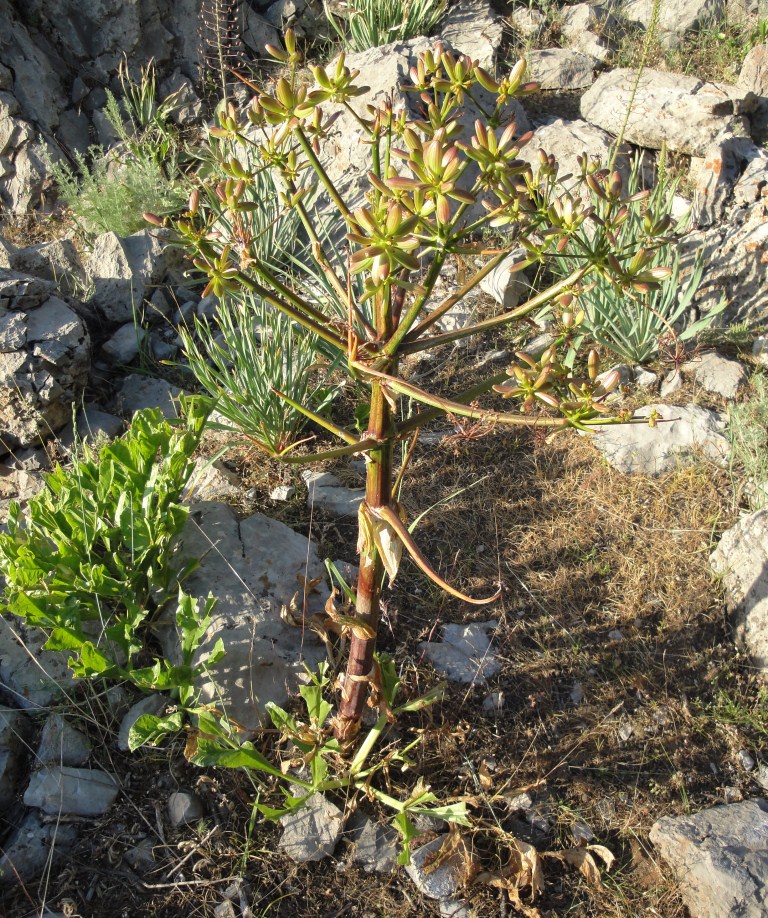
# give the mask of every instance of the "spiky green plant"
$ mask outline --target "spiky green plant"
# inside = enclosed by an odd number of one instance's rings
[[[324,4],[327,19],[348,50],[356,52],[398,41],[405,41],[415,37],[431,34],[445,13],[446,0],[351,0],[345,6],[344,15],[340,16],[330,10],[328,3]]]

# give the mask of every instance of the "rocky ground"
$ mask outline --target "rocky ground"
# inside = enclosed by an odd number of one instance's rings
[[[768,662],[768,510],[761,509],[766,482],[747,479],[732,457],[728,410],[754,395],[749,377],[768,366],[766,274],[768,227],[768,43],[734,51],[719,73],[669,70],[726,15],[751,36],[767,12],[758,2],[662,2],[656,41],[639,81],[636,70],[652,3],[509,6],[495,9],[475,0],[453,5],[440,33],[446,42],[493,68],[524,52],[541,90],[518,114],[518,128],[536,131],[525,156],[544,146],[570,172],[582,151],[603,159],[620,132],[628,148],[616,162],[626,174],[631,151],[644,150],[650,172],[662,149],[687,176],[679,207],[693,207],[693,227],[680,243],[685,258],[704,251],[706,269],[696,308],[701,314],[726,295],[720,335],[682,354],[665,352],[648,366],[623,366],[619,406],[666,422],[556,438],[437,425],[419,439],[410,471],[409,514],[423,512],[419,540],[444,571],[480,592],[501,580],[503,596],[489,609],[474,612],[428,587],[415,569],[404,566],[388,601],[383,640],[412,696],[447,678],[444,702],[397,724],[400,739],[420,738],[412,772],[387,774],[391,791],[406,796],[420,774],[443,800],[468,800],[474,827],[460,835],[444,823],[424,823],[409,868],[396,866],[396,838],[371,800],[324,799],[277,826],[258,820],[253,804],[271,793],[245,772],[192,768],[183,756],[183,739],[130,754],[126,734],[140,712],[166,710],[170,698],[141,698],[124,686],[78,685],[61,657],[41,649],[42,637],[10,617],[0,619],[0,910],[9,916],[347,915],[758,916],[768,912],[768,768],[765,672]],[[63,2],[0,10],[0,190],[7,213],[5,238],[0,238],[0,508],[37,493],[52,462],[67,458],[75,433],[114,438],[148,405],[172,415],[191,378],[179,365],[178,324],[216,313],[216,300],[192,289],[177,255],[156,232],[99,235],[86,250],[68,226],[21,216],[47,196],[46,160],[108,139],[101,111],[105,73],[113,73],[122,50],[135,59],[155,54],[168,90],[184,86],[192,122],[203,109],[193,87],[199,61],[194,4],[111,4],[74,10]],[[184,547],[205,559],[191,586],[220,597],[211,641],[225,633],[228,653],[215,677],[219,699],[254,727],[266,699],[295,704],[296,676],[326,654],[319,640],[281,617],[302,577],[322,578],[311,601],[321,607],[328,594],[322,558],[338,559],[353,576],[360,467],[353,460],[291,473],[242,445],[210,465],[221,444],[213,436],[206,444]],[[469,367],[503,365],[515,348],[537,344],[492,333],[423,367],[436,389],[453,393],[474,383]],[[266,9],[246,5],[243,40],[254,51],[289,22],[309,36],[323,20],[315,4],[282,0]],[[374,100],[399,85],[425,39],[349,56]],[[524,290],[502,272],[448,318],[455,325],[516,303]],[[341,121],[327,165],[353,200],[362,174],[354,123]],[[459,263],[443,278],[447,289],[458,286]],[[278,756],[273,734],[259,742]]]

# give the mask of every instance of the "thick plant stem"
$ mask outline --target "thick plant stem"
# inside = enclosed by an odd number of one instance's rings
[[[356,617],[373,628],[374,636],[366,638],[353,635],[350,640],[349,658],[335,730],[336,736],[342,742],[352,740],[359,731],[362,715],[369,692],[369,680],[372,674],[376,641],[375,633],[378,627],[380,608],[380,594],[383,576],[383,564],[375,545],[367,539],[360,547],[360,571],[357,588]],[[369,451],[365,503],[374,509],[391,504],[393,435],[394,431],[391,409],[378,381],[372,384],[370,420],[367,436],[382,441],[380,447]]]

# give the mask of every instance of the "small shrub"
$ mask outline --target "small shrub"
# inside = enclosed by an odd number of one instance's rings
[[[179,571],[173,562],[174,541],[187,521],[188,509],[181,502],[191,475],[206,416],[200,407],[191,403],[184,428],[173,427],[156,408],[137,413],[127,434],[96,452],[85,443],[69,468],[59,466],[46,477],[46,488],[31,499],[26,517],[15,502],[11,507],[7,533],[0,533],[0,569],[6,581],[4,613],[14,614],[48,633],[46,648],[71,653],[70,666],[78,677],[108,677],[128,680],[145,689],[181,688],[188,695],[194,675],[190,663],[214,606],[211,599],[199,610],[197,601],[182,592],[181,583],[192,567]],[[182,637],[183,665],[173,666],[154,657],[159,646],[152,632],[152,623],[169,607],[173,608]]]
[[[126,159],[121,162],[112,156],[106,156],[102,147],[94,146],[89,149],[90,162],[80,153],[75,153],[75,169],[66,164],[52,165],[52,174],[58,186],[60,198],[69,209],[73,217],[88,236],[110,231],[126,237],[146,226],[142,213],[147,210],[148,201],[153,201],[158,213],[172,214],[181,208],[185,196],[182,190],[169,181],[162,169],[151,159]]]
[[[742,403],[732,405],[729,410],[730,429],[733,459],[743,470],[747,477],[755,487],[750,501],[755,508],[765,506],[768,499],[765,487],[768,482],[768,380],[763,374],[757,374],[751,379],[750,396]]]

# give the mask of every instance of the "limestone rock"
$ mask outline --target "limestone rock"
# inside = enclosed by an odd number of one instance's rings
[[[282,45],[278,31],[273,25],[257,13],[254,8],[247,4],[243,8],[243,17],[244,15],[242,38],[245,45],[253,54],[257,60],[266,57],[265,45],[270,44],[280,48]]]
[[[355,489],[344,487],[332,473],[307,470],[301,474],[308,488],[307,502],[309,507],[316,507],[334,516],[347,517],[356,517],[361,502],[365,495],[364,489]]]
[[[119,790],[115,776],[97,769],[87,769],[64,766],[45,766],[34,772],[24,796],[24,803],[28,806],[36,807],[51,815],[67,815],[91,817],[100,816],[109,808],[116,798]]]
[[[0,616],[0,679],[6,692],[12,695],[14,703],[22,707],[35,709],[48,706],[62,691],[71,690],[74,684],[74,678],[68,666],[67,657],[63,653],[41,650],[46,639],[40,630],[32,628],[27,629],[18,619]]]
[[[92,443],[101,439],[110,440],[124,432],[124,423],[122,419],[114,415],[104,411],[94,404],[86,404],[76,415],[74,425],[70,422],[59,435],[59,446],[68,452],[77,440],[87,440]]]
[[[144,299],[152,294],[151,288],[164,280],[169,264],[162,240],[158,238],[157,231],[143,230],[128,237],[122,238],[111,232],[96,237],[87,266],[88,273],[93,279],[95,290],[89,302],[100,309],[107,321],[121,323],[130,321],[141,308]]]
[[[705,390],[729,399],[734,399],[740,388],[746,381],[747,377],[744,367],[738,361],[725,358],[713,351],[709,351],[702,354],[684,366],[683,371],[693,371],[696,382]]]
[[[514,309],[525,297],[530,287],[530,283],[524,272],[509,273],[511,268],[525,258],[526,252],[519,248],[511,252],[487,275],[480,281],[480,288],[489,295],[507,311]]]
[[[346,66],[361,71],[355,82],[368,87],[370,91],[354,100],[355,109],[364,113],[366,104],[378,104],[386,97],[394,93],[397,109],[406,106],[410,116],[421,117],[420,102],[417,95],[400,91],[402,87],[410,84],[409,68],[415,66],[418,53],[433,47],[434,42],[426,38],[417,38],[407,42],[393,43],[346,56]],[[364,203],[364,193],[369,189],[367,174],[370,168],[370,150],[360,126],[351,114],[343,112],[334,124],[329,139],[323,144],[322,155],[323,164],[349,206],[354,208]],[[453,139],[469,143],[474,133],[474,122],[481,114],[470,101]],[[510,107],[510,114],[515,118],[520,135],[528,131],[529,123],[522,106],[516,103]],[[486,212],[479,203],[465,213],[466,218],[469,222]],[[473,164],[464,174],[461,185],[472,185],[477,175]],[[490,106],[490,94],[478,87],[477,96],[480,105]],[[446,41],[446,47],[451,47],[450,42]],[[464,9],[464,3],[456,9]]]
[[[745,58],[739,75],[738,82],[741,87],[762,97],[768,97],[768,42],[754,46],[748,53]]]
[[[127,365],[137,358],[147,339],[147,330],[137,325],[133,322],[128,322],[120,327],[102,346],[102,355],[118,365]]]
[[[671,151],[702,157],[710,145],[725,128],[736,134],[746,133],[745,122],[738,117],[755,107],[756,97],[734,87],[704,82],[695,77],[647,69],[641,74],[624,135],[624,140],[647,148],[660,149],[664,145]],[[582,117],[615,135],[620,132],[629,106],[637,75],[635,70],[618,68],[600,76],[582,98],[580,103]]]
[[[443,626],[441,631],[442,643],[423,642],[419,645],[421,650],[436,669],[446,675],[450,680],[473,685],[484,685],[490,677],[499,672],[501,667],[492,649],[492,642],[488,635],[496,629],[498,622],[491,621],[466,625],[448,624]]]
[[[689,911],[696,918],[761,918],[768,910],[768,803],[760,798],[702,810],[693,816],[665,817],[657,821],[651,829],[650,838],[673,872]]]
[[[647,418],[655,411],[660,421],[654,428],[644,424],[610,425],[591,435],[594,443],[611,466],[627,474],[638,473],[649,475],[657,475],[674,470],[679,464],[695,461],[697,455],[724,466],[729,456],[729,441],[720,431],[719,419],[715,413],[695,405],[682,407],[660,404],[642,407],[635,412],[634,418]]]
[[[116,402],[118,411],[129,420],[134,413],[145,408],[154,407],[159,408],[166,418],[174,418],[178,416],[178,398],[182,394],[182,390],[163,379],[135,374],[131,374],[125,378],[117,396]]]
[[[41,873],[51,861],[58,861],[75,842],[77,834],[76,826],[63,822],[43,822],[38,813],[30,813],[19,826],[3,844],[3,850],[0,856],[0,885],[16,885],[21,880],[31,880]]]
[[[621,31],[619,23],[608,8],[593,3],[580,3],[564,7],[561,12],[561,32],[570,48],[591,56],[602,62],[610,57],[615,47],[611,39]]]
[[[0,710],[0,811],[7,819],[12,812],[17,796],[17,789],[27,752],[27,738],[31,726],[28,716],[21,710],[2,706]]]
[[[290,689],[304,672],[303,661],[312,668],[325,656],[319,642],[309,630],[300,626],[304,580],[321,579],[306,598],[307,614],[321,611],[328,595],[323,566],[312,543],[283,524],[258,513],[239,522],[229,505],[209,502],[194,505],[181,539],[179,562],[192,558],[201,559],[200,567],[185,580],[185,590],[203,598],[211,592],[218,598],[210,628],[194,658],[194,666],[207,659],[220,636],[227,655],[198,680],[202,702],[215,700],[238,722],[255,731],[266,720],[264,706],[269,700],[285,706]],[[178,637],[174,626],[164,630],[163,645],[167,658],[180,663]],[[300,617],[294,628],[280,614],[285,605],[288,614]],[[290,612],[292,601],[298,593],[298,613]]]
[[[760,510],[742,518],[735,526],[725,532],[710,559],[713,569],[723,577],[727,607],[733,619],[738,640],[747,647],[757,666],[764,672],[768,672],[768,510]]]
[[[737,203],[748,204],[760,198],[762,190],[768,178],[768,152],[758,146],[749,137],[740,137],[727,133],[722,137],[717,138],[707,150],[703,159],[692,161],[691,176],[695,183],[695,189],[692,216],[694,224],[698,226],[708,226],[718,222],[722,219],[738,185],[741,186]],[[746,187],[749,182],[758,184],[753,188]]]
[[[37,763],[71,766],[80,766],[86,764],[90,756],[91,750],[91,743],[84,734],[72,726],[59,714],[52,714],[46,721],[42,731],[36,755]]]
[[[592,85],[594,78],[595,59],[590,56],[571,49],[551,48],[544,50],[531,50],[526,55],[528,67],[526,74],[527,78],[540,84],[541,90],[570,90],[581,89]]]
[[[461,54],[466,54],[473,60],[478,60],[482,67],[493,73],[497,64],[497,57],[502,45],[504,23],[486,0],[463,0],[451,7],[439,27],[440,38]]]
[[[606,131],[581,119],[566,121],[562,119],[554,119],[536,128],[532,140],[521,149],[519,158],[529,162],[534,168],[538,168],[538,149],[544,149],[546,153],[554,155],[558,163],[560,176],[580,175],[579,157],[586,153],[591,161],[605,167],[609,161],[614,140]],[[625,182],[630,171],[630,156],[622,150],[616,159],[616,167]]]
[[[666,2],[659,4],[658,23],[657,28],[660,39],[666,47],[675,47],[686,32],[696,31],[702,26],[723,20],[725,9],[725,0],[675,0],[675,2]],[[628,0],[622,6],[622,13],[625,19],[638,23],[647,28],[650,24],[654,5],[653,0]]]
[[[306,863],[319,861],[332,854],[341,836],[343,825],[343,812],[320,793],[314,793],[301,808],[282,817],[280,821],[283,831],[279,845],[295,863]]]
[[[0,339],[3,349],[0,353],[0,448],[5,450],[36,445],[62,428],[71,417],[71,403],[80,399],[86,382],[90,361],[90,338],[81,318],[64,302],[55,296],[41,297],[38,285],[44,282],[8,271],[0,273]]]
[[[421,893],[429,898],[443,900],[453,898],[467,879],[468,860],[458,848],[447,857],[440,860],[435,869],[427,869],[438,856],[447,838],[444,834],[411,852],[411,863],[405,868],[408,875]]]
[[[539,10],[518,6],[516,6],[511,13],[510,18],[512,25],[517,32],[525,38],[535,37],[543,31],[546,26],[546,17]]]
[[[196,794],[186,791],[181,791],[170,794],[168,805],[169,817],[172,825],[177,828],[186,825],[194,825],[202,818],[204,811],[202,802]]]
[[[700,251],[707,269],[695,299],[696,304],[703,313],[714,307],[725,293],[728,305],[721,319],[726,325],[745,321],[749,327],[762,331],[768,321],[768,286],[765,281],[768,258],[768,199],[763,198],[748,207],[735,210],[729,222],[711,228],[690,233],[681,240],[682,265],[687,268]]]
[[[363,867],[366,872],[389,873],[395,869],[398,855],[398,833],[390,827],[379,824],[363,816],[359,824],[353,831],[352,859]]]

